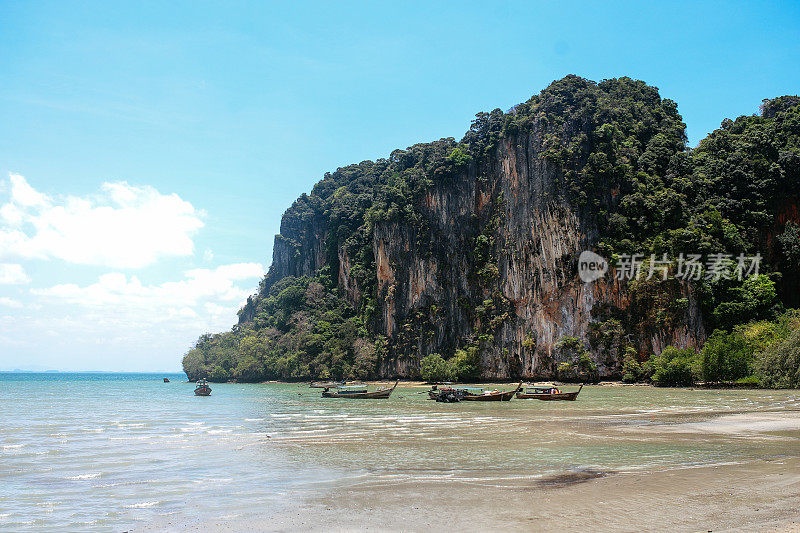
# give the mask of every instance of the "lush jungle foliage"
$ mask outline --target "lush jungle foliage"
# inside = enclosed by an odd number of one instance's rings
[[[440,355],[435,353],[425,356],[421,361],[421,368],[420,372],[423,379],[433,382],[450,381],[465,381],[477,379],[480,373],[478,353],[476,347],[471,346],[466,349],[460,349],[456,351],[453,357],[449,359],[445,359]]]
[[[800,388],[800,312],[792,310],[770,320],[761,320],[737,325],[729,331],[719,329],[714,331],[700,351],[684,350],[668,347],[658,356],[653,356],[639,368],[639,374],[628,381],[648,378],[658,385],[677,386],[689,386],[698,382],[755,385],[776,388]]]
[[[325,288],[331,284],[324,273],[315,279],[287,277],[274,284],[263,302],[263,309],[253,321],[222,334],[202,336],[184,358],[184,369],[189,376],[204,375],[214,381],[238,380],[243,381],[255,381],[276,378],[290,380],[314,376],[322,379],[347,377],[368,378],[374,374],[379,358],[384,354],[385,342],[381,339],[367,340],[362,318],[343,299],[336,288]]]
[[[743,380],[776,387],[797,384],[797,336],[783,333],[795,317],[784,308],[800,306],[800,208],[800,97],[787,96],[764,101],[761,114],[726,120],[694,149],[686,148],[685,126],[675,104],[641,81],[623,78],[593,82],[569,75],[507,112],[479,113],[462,140],[446,139],[394,151],[389,158],[347,166],[327,175],[287,210],[278,239],[288,252],[302,258],[313,236],[306,233],[318,221],[328,229],[324,249],[326,266],[309,276],[280,278],[272,269],[243,310],[244,319],[228,333],[203,335],[184,358],[184,369],[190,378],[207,377],[213,381],[326,378],[368,378],[377,376],[390,357],[405,354],[425,332],[426,316],[412,317],[392,340],[379,335],[376,268],[373,246],[376,227],[400,220],[420,249],[437,254],[420,207],[425,193],[434,187],[456,187],[466,173],[485,183],[502,140],[518,140],[535,131],[542,135],[543,159],[558,170],[560,200],[594,220],[599,234],[598,251],[609,258],[636,252],[677,257],[680,253],[733,254],[724,264],[725,276],[690,282],[710,338],[699,354],[672,348],[649,360],[627,340],[632,332],[668,325],[685,314],[687,303],[673,279],[631,282],[634,313],[598,313],[598,324],[588,340],[562,339],[554,355],[553,370],[565,379],[596,379],[597,368],[587,349],[621,361],[625,381],[651,380],[659,384],[682,385],[700,380],[719,382]],[[471,281],[489,297],[464,304],[481,328],[449,353],[431,354],[419,359],[420,376],[433,380],[469,380],[480,376],[480,348],[508,317],[508,303],[501,294],[495,253],[497,228],[502,221],[495,217],[484,228],[476,228],[474,249],[465,250],[475,271]],[[764,253],[759,275],[735,280],[736,254]],[[336,278],[341,258],[347,259],[359,298],[348,297]]]

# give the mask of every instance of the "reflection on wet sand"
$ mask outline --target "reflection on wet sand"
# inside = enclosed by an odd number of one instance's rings
[[[602,471],[591,469],[580,469],[559,474],[553,474],[537,480],[537,485],[544,487],[558,487],[581,483],[604,477],[614,473],[610,471]]]

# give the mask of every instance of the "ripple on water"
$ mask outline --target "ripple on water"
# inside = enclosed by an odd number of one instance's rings
[[[197,402],[189,387],[163,387],[160,376],[137,377],[121,386],[120,380],[80,377],[62,379],[61,386],[70,388],[67,395],[44,396],[40,393],[53,385],[45,379],[34,385],[23,380],[0,383],[17,407],[0,410],[0,449],[3,497],[0,525],[9,529],[121,530],[161,515],[197,516],[200,520],[249,514],[256,508],[266,514],[271,507],[349,483],[461,482],[498,486],[535,485],[537,479],[582,469],[628,472],[748,460],[757,454],[797,455],[797,437],[782,423],[782,440],[751,442],[697,425],[693,435],[663,429],[679,422],[701,423],[724,411],[783,410],[797,408],[797,393],[717,392],[585,387],[579,402],[554,406],[523,402],[495,405],[438,405],[418,397],[393,398],[382,403],[364,402],[345,404],[315,399],[297,400],[297,387],[277,384],[253,386],[226,384],[216,387],[211,402]],[[132,398],[131,386],[141,393]]]
[[[134,509],[140,509],[153,507],[160,504],[160,501],[148,501],[127,505],[126,504],[125,508]]]
[[[97,472],[95,473],[91,473],[69,476],[61,478],[67,480],[88,480],[100,478],[102,475],[102,473]]]

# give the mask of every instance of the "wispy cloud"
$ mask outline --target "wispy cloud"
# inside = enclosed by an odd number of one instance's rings
[[[8,297],[0,297],[0,306],[14,308],[22,308],[23,306],[22,302]]]
[[[29,282],[30,280],[21,264],[0,263],[0,285],[25,284]]]

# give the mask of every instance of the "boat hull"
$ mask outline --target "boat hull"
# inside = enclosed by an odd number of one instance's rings
[[[327,398],[359,399],[385,399],[389,398],[396,387],[398,382],[397,382],[390,388],[376,391],[368,392],[346,393],[334,392],[326,390],[322,392],[322,397]]]
[[[528,394],[520,392],[516,394],[516,398],[521,399],[534,399],[546,401],[572,401],[576,400],[578,393],[576,392],[567,393],[551,394]]]
[[[547,393],[541,394],[517,392],[516,397],[519,399],[535,399],[545,401],[575,401],[582,388],[582,384],[578,391],[563,393],[559,393],[551,394]]]
[[[384,399],[389,398],[391,394],[391,390],[386,391],[380,391],[361,393],[348,393],[326,392],[321,393],[323,398],[336,398],[359,399]]]
[[[516,391],[509,391],[505,392],[495,393],[490,394],[474,395],[468,394],[463,396],[462,401],[510,401],[514,396]]]
[[[517,388],[511,391],[505,391],[501,392],[476,395],[478,394],[467,394],[463,396],[462,401],[509,401],[522,389],[522,383],[520,383]]]

